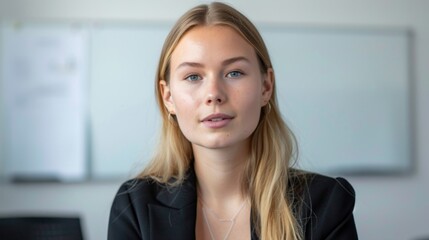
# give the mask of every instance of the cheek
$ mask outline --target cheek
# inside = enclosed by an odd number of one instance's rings
[[[194,100],[193,102],[192,96],[183,96],[183,94],[179,95],[181,96],[173,96],[174,101],[175,113],[176,114],[178,118],[184,118],[188,117],[190,112],[194,109],[193,104],[194,106]]]
[[[173,100],[173,104],[175,109],[175,113],[180,129],[184,132],[188,131],[188,130],[192,129],[192,125],[195,121],[196,118],[195,115],[196,104],[194,96],[185,92],[180,92],[180,94],[176,94],[172,93]]]
[[[195,101],[195,100],[192,89],[186,88],[179,84],[175,84],[174,80],[171,85],[171,92],[172,100],[176,113],[177,116],[180,117],[183,115],[183,112],[190,111],[193,109],[189,107],[196,102]]]
[[[237,96],[241,96],[242,97],[236,99],[235,101],[240,103],[238,107],[243,110],[243,121],[245,125],[253,131],[256,127],[259,122],[260,115],[261,111],[261,98],[258,94],[259,88],[255,87],[253,88],[243,88],[237,92]]]
[[[256,110],[261,107],[262,93],[262,88],[256,83],[252,84],[249,84],[244,87],[238,88],[235,95],[237,97],[236,101],[240,101],[243,106],[244,107],[250,111],[254,111],[256,108]]]
[[[252,100],[247,102],[247,105],[245,109],[247,109],[247,111],[245,113],[246,120],[250,123],[248,124],[255,127],[255,129],[259,121],[261,109],[259,102],[253,99]]]

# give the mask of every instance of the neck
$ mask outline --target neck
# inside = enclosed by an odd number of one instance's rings
[[[231,205],[241,204],[246,197],[243,193],[243,186],[242,181],[246,163],[249,160],[248,147],[244,146],[240,148],[230,149],[208,149],[197,146],[193,146],[194,156],[194,165],[195,171],[198,181],[198,189],[200,197],[206,204],[214,208],[216,208],[226,204]]]

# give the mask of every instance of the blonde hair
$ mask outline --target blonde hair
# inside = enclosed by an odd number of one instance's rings
[[[259,123],[251,137],[251,157],[246,166],[243,182],[243,188],[250,196],[252,207],[252,218],[254,222],[256,232],[262,240],[291,239],[302,239],[302,230],[295,216],[296,212],[294,206],[294,191],[289,181],[292,172],[290,168],[296,147],[295,138],[281,117],[277,103],[274,86],[273,94],[267,105],[262,109]],[[268,52],[263,40],[255,26],[242,14],[228,5],[214,2],[208,5],[202,5],[192,8],[179,19],[167,37],[161,53],[155,81],[157,101],[162,117],[162,131],[159,145],[151,162],[138,177],[149,177],[159,182],[172,185],[180,184],[186,176],[187,170],[191,167],[193,156],[191,144],[183,135],[174,118],[170,116],[164,105],[159,84],[159,80],[166,80],[168,85],[170,70],[170,60],[172,53],[183,35],[195,26],[222,25],[228,26],[234,29],[254,48],[260,64],[261,72],[266,73],[272,66]]]

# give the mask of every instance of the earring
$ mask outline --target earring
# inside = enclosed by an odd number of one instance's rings
[[[169,122],[170,122],[174,125],[176,125],[176,121],[172,114],[169,112],[168,113],[168,118]]]
[[[269,101],[266,106],[267,110],[266,108],[265,114],[268,114],[271,110],[271,104]]]

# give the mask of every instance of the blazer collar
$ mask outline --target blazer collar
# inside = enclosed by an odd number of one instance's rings
[[[148,204],[150,228],[150,239],[195,239],[196,210],[197,204],[196,177],[192,168],[187,172],[187,177],[181,185],[174,187],[159,186],[159,190],[156,196],[158,203]]]
[[[162,186],[162,188],[156,196],[157,200],[168,207],[174,208],[176,209],[180,209],[192,203],[195,203],[197,199],[196,182],[196,176],[192,167],[187,173],[187,175],[185,179],[181,185],[174,187],[170,187]]]

